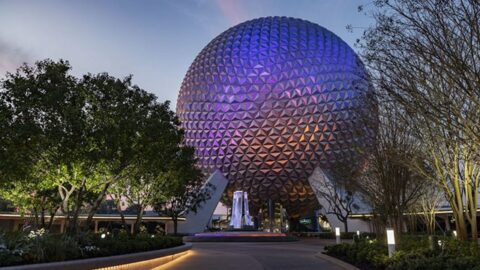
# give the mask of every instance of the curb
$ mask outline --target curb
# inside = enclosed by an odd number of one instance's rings
[[[349,270],[360,270],[360,269],[350,264],[336,258],[326,255],[321,252],[318,253],[313,256],[325,260],[334,264],[344,269]]]
[[[244,236],[246,237],[241,236],[219,237],[199,236],[187,236],[183,237],[183,242],[294,242],[299,240],[298,238],[290,236],[278,237],[264,236],[252,237]]]
[[[187,243],[176,247],[151,251],[142,252],[118,255],[66,261],[46,263],[31,264],[5,267],[0,267],[1,270],[57,270],[66,269],[73,270],[96,269],[116,269],[127,270],[132,269],[145,270],[149,270],[172,261],[187,254],[192,247],[192,243]]]

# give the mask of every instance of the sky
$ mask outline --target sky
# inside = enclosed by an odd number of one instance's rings
[[[22,62],[30,63],[47,58],[55,60],[62,59],[69,60],[73,68],[72,73],[77,76],[87,73],[107,72],[115,77],[122,77],[132,74],[134,83],[145,90],[155,93],[160,101],[171,100],[171,109],[174,109],[182,80],[194,58],[213,38],[229,28],[244,21],[265,16],[287,16],[305,19],[323,26],[336,34],[353,47],[356,39],[360,38],[363,29],[371,25],[372,21],[369,17],[357,11],[359,5],[367,5],[372,1],[354,0],[156,0],[91,0],[73,1],[51,0],[0,0],[0,78],[8,71],[14,71]],[[346,29],[347,24],[355,27],[353,32]]]

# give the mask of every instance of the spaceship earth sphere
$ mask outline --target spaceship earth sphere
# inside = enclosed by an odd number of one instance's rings
[[[182,84],[177,103],[177,113],[185,130],[185,144],[195,147],[199,165],[207,175],[217,169],[221,170],[229,181],[226,193],[228,198],[236,190],[247,191],[254,209],[258,209],[270,199],[283,205],[291,216],[299,215],[318,208],[318,202],[307,180],[317,166],[327,171],[339,164],[356,163],[361,157],[361,150],[366,148],[371,141],[372,133],[360,119],[360,112],[366,109],[364,98],[370,91],[366,73],[355,52],[340,38],[328,30],[318,25],[304,20],[284,17],[264,17],[244,22],[225,31],[210,42],[198,55],[189,68]]]

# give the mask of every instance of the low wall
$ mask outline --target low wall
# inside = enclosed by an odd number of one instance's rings
[[[143,252],[111,256],[68,261],[36,264],[23,265],[0,268],[2,270],[58,270],[63,269],[74,270],[97,269],[115,269],[128,270],[132,269],[139,270],[149,270],[167,263],[187,254],[192,246],[189,242],[181,246],[158,250]]]
[[[182,241],[189,242],[289,242],[298,241],[298,238],[293,236],[284,236],[280,237],[276,236],[262,236],[258,237],[240,236],[228,236],[218,237],[198,236],[185,236]]]

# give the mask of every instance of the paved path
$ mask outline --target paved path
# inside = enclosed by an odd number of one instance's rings
[[[297,242],[271,243],[193,243],[193,248],[189,254],[165,265],[154,269],[157,270],[164,270],[168,269],[177,270],[237,270],[256,270],[307,269],[338,270],[344,269],[330,262],[314,256],[323,250],[323,246],[330,242],[323,240],[308,239]]]

